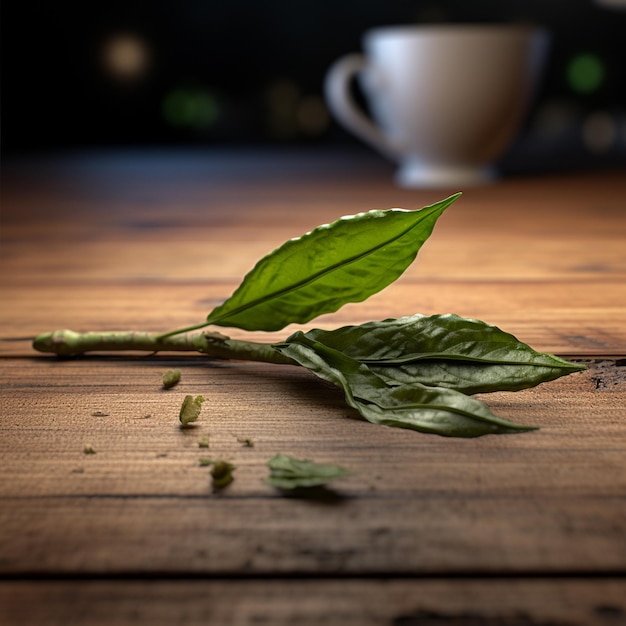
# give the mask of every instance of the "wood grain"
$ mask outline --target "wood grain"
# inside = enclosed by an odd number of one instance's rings
[[[393,206],[418,208],[457,190],[406,191],[392,186],[387,171],[368,162],[341,160],[341,156],[287,155],[260,158],[256,155],[208,155],[194,157],[144,158],[143,163],[121,155],[83,161],[62,160],[12,168],[5,172],[0,286],[5,304],[0,310],[0,355],[29,355],[30,338],[37,333],[65,327],[81,330],[120,328],[166,330],[203,320],[209,310],[229,296],[256,260],[287,239],[345,214]],[[623,356],[626,352],[626,269],[625,178],[622,172],[598,173],[589,176],[506,180],[497,185],[471,189],[444,214],[416,262],[398,282],[369,301],[320,319],[318,325],[331,326],[416,313],[454,312],[502,326],[539,349],[557,353]]]
[[[83,359],[60,361],[43,357],[30,362],[18,360],[2,372],[10,393],[5,395],[2,446],[0,534],[0,560],[4,571],[22,574],[132,572],[232,574],[238,571],[257,574],[323,572],[455,573],[622,572],[626,558],[623,523],[626,518],[626,460],[622,427],[625,386],[621,368],[598,363],[589,370],[524,392],[488,394],[485,398],[495,412],[511,419],[541,426],[539,432],[466,441],[371,426],[346,408],[339,392],[296,367],[238,363],[222,364],[203,359]],[[287,498],[264,483],[267,459],[280,452],[345,466],[352,475],[337,485],[336,497],[321,501]],[[199,466],[200,457],[226,458],[237,466],[235,483],[222,494],[212,494],[208,469]],[[197,428],[180,430],[177,412],[186,393],[207,397]],[[182,369],[182,382],[171,391],[160,390],[160,373],[172,365]],[[237,437],[251,437],[255,447],[244,447]],[[199,438],[209,436],[210,449],[199,448]],[[83,453],[87,442],[97,451],[93,456]]]
[[[539,349],[587,361],[589,370],[530,390],[483,396],[497,414],[541,428],[529,434],[458,440],[372,426],[347,409],[340,394],[298,367],[212,361],[201,356],[102,355],[64,360],[35,354],[29,344],[36,333],[67,327],[77,330],[130,329],[162,331],[195,323],[229,295],[257,259],[287,239],[343,215],[375,208],[419,208],[458,190],[407,191],[393,187],[389,170],[377,161],[334,155],[219,151],[193,154],[95,155],[10,163],[3,170],[3,206],[0,254],[0,458],[0,623],[13,625],[80,624],[337,624],[410,626],[604,626],[625,623],[624,578],[626,571],[626,439],[624,435],[626,331],[626,175],[619,171],[508,180],[468,191],[443,217],[416,262],[398,282],[365,303],[350,305],[309,325],[329,327],[415,313],[453,312],[496,324]],[[277,452],[344,465],[351,473],[323,497],[287,497],[264,483],[267,460]],[[226,458],[236,464],[235,481],[225,492],[214,493],[203,456]],[[208,397],[198,426],[181,432],[177,415],[185,393]],[[170,391],[160,390],[160,374],[170,366],[182,369],[182,383]],[[198,447],[200,436],[209,436],[209,449]],[[273,340],[277,335],[251,334],[256,340]],[[245,447],[237,437],[251,437],[254,447]]]
[[[221,330],[234,338],[251,337],[259,341],[281,340],[297,328],[320,327],[329,328],[416,313],[429,314],[451,312],[492,323],[515,335],[538,350],[565,355],[622,357],[626,355],[626,311],[621,301],[621,283],[611,280],[588,280],[570,284],[562,281],[522,281],[512,284],[505,281],[423,281],[403,279],[363,303],[347,305],[335,314],[325,315],[305,325],[289,327],[275,334],[259,333],[246,334],[236,329]],[[218,284],[198,281],[183,285],[176,283],[94,285],[82,283],[7,286],[4,290],[7,304],[0,312],[0,322],[6,330],[0,338],[0,356],[32,356],[31,340],[39,333],[66,327],[77,331],[100,330],[129,330],[165,331],[203,321],[210,310],[231,293],[238,286],[235,282]]]
[[[154,626],[203,626],[210,625],[250,626],[261,623],[276,626],[614,626],[624,624],[626,586],[620,579],[540,580],[455,579],[449,580],[330,579],[326,580],[297,580],[281,579],[273,581],[237,580],[143,582],[131,581],[14,582],[0,585],[0,617],[5,623],[26,626],[125,626],[136,623]]]

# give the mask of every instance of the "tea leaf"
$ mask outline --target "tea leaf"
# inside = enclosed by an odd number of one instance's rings
[[[457,194],[416,212],[400,209],[376,210],[342,218],[330,224],[323,225],[298,238],[290,240],[258,262],[229,299],[212,311],[207,318],[207,324],[236,327],[248,330],[275,331],[295,322],[304,323],[322,314],[333,312],[348,302],[360,302],[394,282],[414,260],[423,243],[430,235],[438,218],[461,194]]]
[[[358,326],[348,326],[329,331],[314,329],[305,335],[366,364],[372,371],[391,385],[400,385],[418,382],[430,386],[447,387],[468,394],[507,390],[514,391],[534,386],[586,368],[550,354],[538,352],[512,335],[482,321],[464,318],[453,314],[424,316],[416,315],[371,322]]]
[[[414,383],[391,386],[362,363],[299,332],[289,338],[288,343],[277,345],[276,348],[310,370],[319,377],[340,387],[344,392],[346,402],[371,423],[412,429],[427,433],[459,437],[475,437],[492,433],[512,433],[531,430],[535,427],[519,425],[494,415],[484,403],[452,389],[426,386],[419,383]]]

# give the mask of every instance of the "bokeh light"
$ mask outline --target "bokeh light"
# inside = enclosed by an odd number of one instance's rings
[[[219,115],[219,105],[217,97],[209,90],[205,88],[187,88],[175,88],[166,95],[162,105],[162,112],[165,119],[171,126],[182,128],[186,127],[198,130],[207,129],[215,123]]]
[[[595,154],[603,154],[609,152],[615,144],[618,136],[618,126],[613,116],[607,112],[603,111],[595,111],[587,116],[582,125],[582,137],[586,148],[591,152]]]
[[[277,79],[269,84],[266,88],[265,94],[265,98],[268,114],[268,128],[271,136],[276,139],[283,140],[292,139],[296,136],[298,131],[296,118],[298,103],[301,96],[299,87],[295,82],[285,79]]]
[[[544,139],[551,141],[556,140],[565,135],[573,128],[578,127],[580,114],[579,109],[573,101],[562,99],[550,99],[539,106],[533,122],[533,132]]]
[[[114,35],[105,42],[102,51],[103,64],[108,73],[117,79],[126,80],[134,80],[142,77],[147,71],[150,64],[150,52],[147,43],[137,35],[124,33]]]
[[[311,136],[318,136],[323,134],[328,128],[330,121],[329,113],[321,96],[315,95],[309,95],[302,98],[298,104],[296,115],[299,128],[305,134]]]
[[[606,70],[604,62],[596,54],[590,53],[579,53],[572,58],[569,63],[567,69],[567,80],[570,87],[574,92],[587,94],[596,91],[602,84],[605,78]]]
[[[303,94],[299,86],[293,81],[285,79],[277,79],[267,86],[265,92],[265,99],[268,113],[267,126],[271,136],[276,139],[285,140],[292,140],[302,136],[311,137],[321,136],[327,129],[330,123],[330,117],[323,99],[319,94]]]

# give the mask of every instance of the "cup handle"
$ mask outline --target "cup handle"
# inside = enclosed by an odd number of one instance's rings
[[[398,151],[394,145],[374,123],[358,106],[354,101],[350,92],[350,82],[366,67],[366,58],[360,54],[351,54],[338,59],[329,69],[324,80],[324,88],[326,101],[332,113],[341,124],[361,139],[395,162],[398,158]]]

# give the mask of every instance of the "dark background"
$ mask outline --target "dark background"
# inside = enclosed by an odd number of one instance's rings
[[[7,0],[2,4],[2,151],[9,155],[73,148],[135,146],[293,145],[360,144],[329,118],[322,101],[323,76],[332,61],[346,53],[360,50],[362,31],[378,25],[445,22],[528,22],[545,26],[553,33],[552,49],[544,79],[516,149],[517,162],[541,166],[542,161],[567,165],[622,162],[626,149],[626,7],[612,7],[590,0],[454,0],[428,1],[384,0],[237,0],[217,2],[210,0],[84,2]],[[130,36],[145,52],[145,63],[127,76],[115,72],[105,54],[122,35]],[[579,79],[571,78],[578,61]]]

